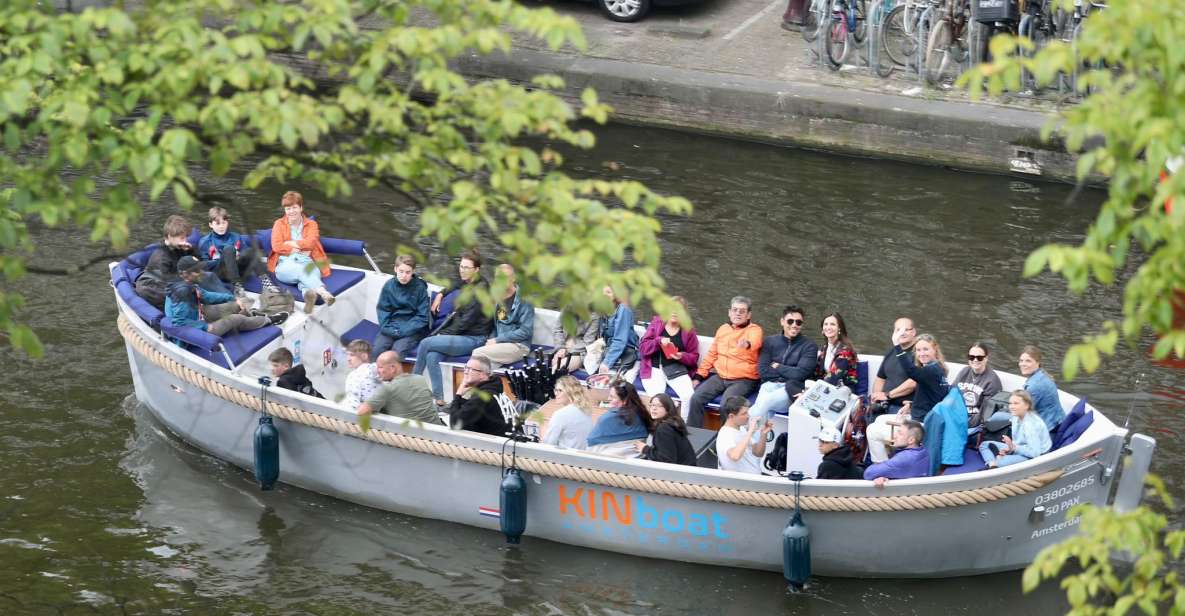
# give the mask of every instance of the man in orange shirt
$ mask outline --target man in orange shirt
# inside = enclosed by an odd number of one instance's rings
[[[751,322],[751,301],[748,297],[738,296],[730,301],[729,322],[719,327],[709,350],[700,365],[697,374],[699,383],[689,402],[687,424],[694,427],[703,427],[705,405],[723,393],[723,400],[733,396],[747,396],[757,388],[759,381],[757,364],[763,338],[763,331],[760,326]]]

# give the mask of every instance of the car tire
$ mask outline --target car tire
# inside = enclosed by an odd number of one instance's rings
[[[611,20],[619,22],[635,22],[643,18],[649,13],[651,6],[651,0],[597,0],[600,7],[605,16]]]

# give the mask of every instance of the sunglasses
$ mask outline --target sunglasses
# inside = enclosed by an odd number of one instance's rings
[[[800,326],[804,324],[804,322],[802,319],[788,318],[784,320],[787,325],[793,325]]]
[[[984,361],[987,356],[985,355],[975,355],[969,354],[967,357],[969,361]]]

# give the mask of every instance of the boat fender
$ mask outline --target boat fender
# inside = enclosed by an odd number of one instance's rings
[[[265,414],[260,417],[254,437],[255,476],[260,485],[261,490],[272,490],[278,478],[279,472],[279,433],[273,422],[272,418]],[[266,391],[271,382],[269,377],[260,377],[259,382],[262,387],[261,397],[265,403],[262,407],[266,409]]]
[[[804,588],[811,575],[810,532],[803,520],[799,500],[801,485],[804,475],[798,471],[793,471],[789,476],[791,480],[795,482],[795,509],[782,533],[783,563],[783,573],[792,591],[799,591]]]
[[[500,527],[509,544],[519,544],[526,529],[527,519],[527,484],[515,463],[516,459],[517,440],[512,437],[503,445],[503,460],[505,452],[505,445],[514,442],[510,467],[503,469],[500,487]]]

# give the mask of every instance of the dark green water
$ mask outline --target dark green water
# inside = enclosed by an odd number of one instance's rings
[[[876,581],[820,579],[806,595],[789,595],[778,573],[733,570],[607,554],[530,539],[513,551],[495,533],[376,511],[291,488],[261,494],[247,473],[210,458],[165,434],[136,403],[106,273],[99,266],[74,277],[32,276],[20,286],[29,298],[28,317],[47,344],[46,359],[34,362],[5,349],[0,446],[0,614],[222,613],[227,614],[777,614],[1050,614],[1063,607],[1056,588],[1022,596],[1017,573],[934,581]],[[883,353],[895,315],[909,314],[957,360],[975,338],[994,344],[993,367],[1015,371],[1015,354],[1024,343],[1040,343],[1056,376],[1065,348],[1120,310],[1119,293],[1101,288],[1073,298],[1053,275],[1023,281],[1018,274],[1028,250],[1046,241],[1076,241],[1092,218],[1100,195],[1087,193],[1068,203],[1068,187],[729,142],[660,131],[618,127],[603,131],[598,152],[568,158],[576,172],[640,179],[659,189],[684,194],[697,205],[694,218],[664,220],[664,274],[672,291],[687,296],[701,329],[709,332],[726,317],[727,299],[741,292],[753,297],[758,321],[773,325],[783,304],[801,303],[813,325],[826,310],[844,313],[861,352]],[[1071,384],[1121,423],[1132,409],[1131,425],[1161,439],[1155,469],[1179,495],[1185,451],[1175,440],[1182,373],[1149,365],[1140,354],[1126,351],[1098,372]],[[389,263],[396,245],[413,241],[416,212],[387,193],[360,191],[350,199],[330,202],[305,194],[326,235],[366,239],[379,262]],[[231,199],[235,228],[267,226],[278,214],[280,186],[249,194],[227,180],[206,180],[205,187]],[[79,263],[106,250],[84,244],[85,233],[39,229],[35,264]],[[137,245],[154,240],[170,210],[157,205],[136,226]],[[450,267],[430,245],[422,245],[438,274]]]

